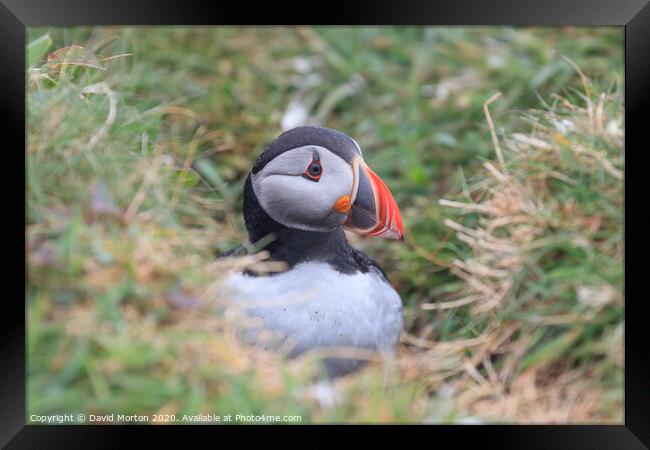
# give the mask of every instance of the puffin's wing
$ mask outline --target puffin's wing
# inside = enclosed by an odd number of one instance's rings
[[[358,268],[361,272],[366,273],[371,270],[378,272],[390,285],[390,283],[386,274],[380,266],[369,256],[363,252],[357,249],[352,248],[352,256]]]

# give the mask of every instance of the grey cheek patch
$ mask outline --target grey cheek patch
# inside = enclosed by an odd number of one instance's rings
[[[336,200],[345,195],[349,195],[353,187],[353,179],[351,167],[346,161],[324,148],[313,146],[305,146],[284,153],[268,163],[263,169],[251,178],[253,188],[262,208],[273,220],[291,228],[315,231],[329,231],[342,224],[348,216],[333,209]],[[320,161],[324,172],[317,183],[302,176],[309,165],[317,157]]]
[[[328,211],[323,211],[322,206],[326,200],[316,192],[310,190],[312,182],[296,176],[271,175],[260,179],[253,180],[253,187],[262,207],[272,219],[286,226],[294,228],[316,231],[322,231],[322,226],[327,226],[322,222]]]

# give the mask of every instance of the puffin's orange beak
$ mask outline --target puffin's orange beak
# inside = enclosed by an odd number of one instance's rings
[[[382,179],[369,168],[361,158],[357,158],[353,161],[354,183],[353,191],[349,199],[350,206],[348,219],[345,223],[345,227],[356,233],[377,236],[381,236],[393,239],[404,240],[404,230],[400,211],[392,194]],[[348,203],[340,199],[340,203]],[[337,206],[341,206],[338,201]]]

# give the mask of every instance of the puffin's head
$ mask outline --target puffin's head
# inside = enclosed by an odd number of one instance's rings
[[[289,228],[312,231],[327,232],[342,226],[357,233],[403,240],[404,235],[401,214],[388,187],[365,163],[359,146],[352,138],[336,130],[320,127],[304,126],[292,129],[280,135],[258,158],[250,174],[253,191],[262,209],[275,221]]]

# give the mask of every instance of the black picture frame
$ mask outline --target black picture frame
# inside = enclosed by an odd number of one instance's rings
[[[358,2],[330,1],[326,4],[298,5],[222,3],[216,4],[205,1],[152,1],[62,0],[55,2],[40,0],[0,0],[0,37],[3,67],[0,71],[0,108],[2,112],[3,140],[14,144],[4,146],[5,173],[0,177],[6,211],[2,218],[8,232],[4,236],[5,262],[2,342],[2,382],[0,386],[0,443],[8,448],[117,448],[134,443],[135,434],[168,440],[173,427],[67,426],[26,425],[25,393],[25,324],[24,285],[11,271],[26,271],[23,242],[17,236],[24,232],[24,217],[18,212],[25,207],[18,167],[26,167],[17,149],[25,144],[25,60],[26,26],[121,25],[181,25],[268,24],[289,25],[307,24],[502,25],[526,26],[559,25],[590,26],[616,25],[625,27],[625,139],[626,143],[625,204],[625,230],[626,244],[625,261],[626,312],[625,317],[625,425],[424,426],[406,427],[410,442],[423,437],[431,446],[443,442],[465,443],[470,440],[484,447],[511,448],[643,448],[650,445],[650,353],[647,349],[649,327],[644,324],[643,253],[647,247],[640,242],[644,236],[642,212],[644,203],[640,156],[643,151],[645,117],[650,105],[650,7],[647,0],[517,0],[456,0],[380,2]],[[308,431],[304,443],[320,446],[337,441],[328,428],[318,426],[284,427],[255,427],[255,433],[245,433],[249,438],[259,433]],[[397,430],[390,427],[359,427],[380,440]],[[184,428],[192,433],[192,442],[199,442],[205,433],[214,433],[215,427]],[[239,427],[221,426],[215,429],[220,433]]]

